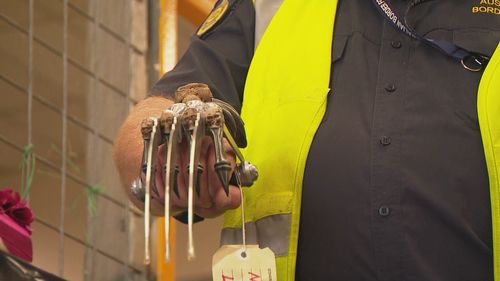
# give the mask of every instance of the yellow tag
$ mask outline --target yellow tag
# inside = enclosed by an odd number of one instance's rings
[[[222,0],[218,6],[209,14],[207,18],[201,26],[197,32],[197,36],[201,36],[205,33],[217,23],[225,13],[227,10],[229,5],[228,0]]]
[[[246,245],[246,252],[243,245],[224,245],[213,255],[212,266],[213,281],[276,281],[276,268],[275,255],[269,248],[261,249],[256,245]]]

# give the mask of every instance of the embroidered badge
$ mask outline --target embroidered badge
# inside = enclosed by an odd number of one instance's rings
[[[480,2],[478,6],[473,6],[472,9],[472,13],[476,14],[477,13],[487,13],[491,14],[500,15],[500,0],[480,0]]]
[[[197,32],[197,36],[201,36],[207,32],[209,30],[221,19],[223,15],[227,12],[229,4],[228,0],[222,0],[217,6],[208,16]]]

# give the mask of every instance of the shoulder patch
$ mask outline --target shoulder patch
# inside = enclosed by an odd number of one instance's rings
[[[228,10],[229,2],[228,0],[221,0],[219,4],[214,8],[203,23],[198,30],[196,34],[200,37],[213,27],[223,16]]]

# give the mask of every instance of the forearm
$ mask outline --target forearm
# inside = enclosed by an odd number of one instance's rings
[[[208,84],[215,97],[229,103],[238,110],[241,104],[244,83],[253,53],[254,41],[254,8],[251,0],[230,0],[232,6],[229,10],[228,14],[221,22],[217,23],[217,28],[205,34],[202,38],[195,35],[186,53],[173,70],[163,76],[152,88],[150,92],[151,96],[138,104],[130,114],[122,126],[117,135],[114,148],[114,158],[125,192],[134,204],[143,209],[143,203],[131,195],[130,185],[139,175],[143,149],[143,142],[140,127],[141,121],[150,116],[159,117],[162,111],[174,103],[166,98],[172,98],[177,88],[188,83],[197,82]],[[152,213],[161,215],[157,210],[162,208],[158,200],[152,200]]]
[[[115,139],[114,144],[113,156],[115,164],[118,170],[122,185],[126,193],[132,202],[139,208],[143,209],[143,203],[135,198],[131,193],[130,188],[131,183],[139,176],[140,170],[140,166],[143,150],[143,141],[140,128],[142,120],[149,117],[159,117],[164,110],[174,102],[162,97],[149,97],[136,105],[122,125]],[[154,205],[152,209],[154,214],[161,214],[161,210],[157,210]]]

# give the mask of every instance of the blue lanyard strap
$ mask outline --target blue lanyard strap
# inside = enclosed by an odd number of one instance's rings
[[[410,37],[434,48],[441,52],[443,54],[454,59],[462,64],[465,69],[476,72],[482,70],[487,64],[489,60],[489,56],[476,52],[472,52],[459,46],[447,41],[423,37],[409,26],[406,21],[406,16],[411,9],[419,4],[434,0],[415,0],[411,1],[407,8],[403,22],[401,18],[392,6],[384,0],[372,0],[373,3],[382,16],[395,28]]]

